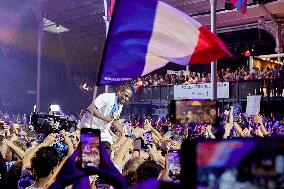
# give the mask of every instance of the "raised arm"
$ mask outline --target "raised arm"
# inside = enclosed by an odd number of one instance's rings
[[[6,139],[4,139],[3,142],[15,152],[17,156],[21,159],[24,157],[25,153],[22,149],[17,146],[12,142]]]
[[[128,152],[134,141],[134,138],[133,138],[129,138],[131,137],[127,138],[123,145],[120,148],[115,156],[113,160],[113,162],[115,165],[122,166],[123,159],[126,153],[128,153]],[[134,134],[132,135],[136,137],[135,138],[139,138],[140,137],[145,133],[149,130],[147,130],[139,128],[135,128],[132,134]]]
[[[264,136],[268,136],[269,134],[269,133],[264,126],[262,119],[262,117],[258,114],[257,113],[254,117],[254,122],[259,124],[260,125],[260,129],[262,133]]]
[[[23,170],[31,166],[30,163],[31,160],[37,150],[42,147],[51,145],[55,140],[55,134],[52,134],[48,135],[48,136],[44,142],[36,146],[28,151],[23,158],[23,163],[22,170]]]
[[[96,106],[92,103],[88,108],[87,108],[89,112],[97,118],[102,120],[108,123],[113,122],[113,118],[109,116],[105,116],[100,113]]]

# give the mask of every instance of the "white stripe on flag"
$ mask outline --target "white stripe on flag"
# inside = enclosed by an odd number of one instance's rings
[[[166,65],[170,61],[180,64],[185,65],[189,63],[191,56],[195,49],[197,45],[200,32],[199,31],[201,24],[196,21],[192,18],[186,14],[164,3],[159,1],[157,6],[152,35],[148,45],[147,56],[145,65],[142,76],[156,69]],[[156,56],[161,58],[154,58],[151,56]],[[148,58],[149,55],[152,58]]]

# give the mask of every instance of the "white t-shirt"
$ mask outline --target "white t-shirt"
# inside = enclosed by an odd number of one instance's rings
[[[123,105],[118,103],[118,96],[114,93],[103,93],[96,98],[94,104],[98,111],[104,116],[109,116],[113,117],[116,115],[120,115],[121,111],[122,111]],[[94,116],[92,116],[88,111],[83,117],[81,120],[80,124],[81,128],[84,127],[98,129],[102,130],[101,131],[101,140],[110,142],[112,145],[113,141],[112,137],[109,132],[109,129],[112,125]]]

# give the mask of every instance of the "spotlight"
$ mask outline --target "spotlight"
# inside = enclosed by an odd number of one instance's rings
[[[88,91],[89,89],[88,85],[87,85],[85,82],[82,86],[83,89]]]
[[[59,24],[56,24],[56,29],[59,30],[60,28]]]
[[[60,106],[56,104],[54,105],[50,105],[50,110],[53,112],[60,111]]]
[[[250,50],[246,50],[244,54],[246,55],[244,56],[250,56],[251,55],[251,51]]]

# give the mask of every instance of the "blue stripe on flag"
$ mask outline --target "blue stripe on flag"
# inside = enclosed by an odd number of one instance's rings
[[[102,59],[98,82],[99,85],[104,85],[113,84],[111,85],[119,84],[130,78],[135,78],[143,73],[148,46],[152,33],[157,4],[157,0],[118,0],[116,3],[106,43]]]

